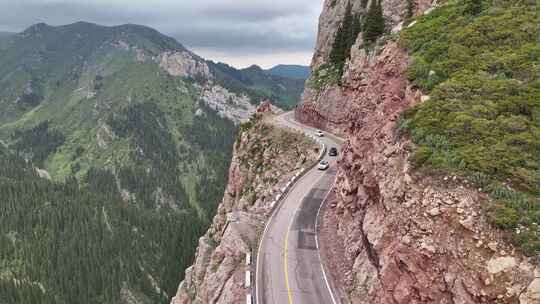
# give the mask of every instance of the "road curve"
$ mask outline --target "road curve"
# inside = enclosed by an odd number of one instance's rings
[[[256,300],[258,304],[330,304],[335,303],[323,271],[318,250],[316,231],[316,225],[319,209],[332,186],[335,179],[337,159],[326,154],[323,158],[330,162],[330,168],[325,171],[320,171],[316,168],[309,171],[300,179],[296,183],[282,200],[269,222],[261,240],[258,253],[256,277]],[[289,112],[278,116],[274,119],[274,123],[282,126],[301,130],[307,134],[314,134],[315,129],[294,121],[293,113]],[[328,135],[320,139],[328,148],[333,147],[339,148],[343,140],[335,136]]]

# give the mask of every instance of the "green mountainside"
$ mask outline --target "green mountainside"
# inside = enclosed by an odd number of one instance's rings
[[[221,83],[232,91],[243,91],[248,93],[254,100],[268,99],[280,107],[288,109],[292,108],[297,104],[304,89],[304,79],[298,79],[294,77],[286,77],[278,75],[274,75],[267,72],[258,66],[254,65],[244,69],[238,70],[224,63],[211,63],[211,66]]]
[[[294,65],[278,65],[270,69],[264,71],[271,75],[302,80],[304,81],[307,80],[311,72],[310,66]]]
[[[0,198],[0,303],[168,303],[182,278],[185,268],[191,264],[198,237],[204,233],[224,192],[237,126],[203,101],[203,90],[220,85],[236,95],[228,95],[229,100],[246,95],[254,105],[261,98],[270,98],[277,103],[293,103],[291,88],[283,78],[250,78],[250,82],[240,81],[210,64],[205,75],[205,60],[188,51],[175,40],[143,26],[131,25],[107,27],[82,22],[60,27],[37,24],[0,42]],[[161,66],[164,54],[182,54],[180,68],[188,72],[185,77],[175,76]],[[284,86],[283,100],[269,93],[274,86]]]
[[[487,207],[495,224],[508,230],[517,246],[528,255],[537,255],[540,250],[540,129],[540,34],[540,18],[538,2],[530,1],[453,0],[446,1],[432,12],[420,18],[417,23],[402,32],[400,42],[410,53],[414,60],[409,70],[409,80],[430,95],[430,99],[406,112],[400,124],[401,130],[410,132],[412,139],[419,147],[412,159],[414,166],[468,176],[481,189],[496,199],[498,203]]]
[[[1,151],[0,156],[0,222],[0,303],[19,303],[166,303],[176,288],[180,269],[187,267],[190,263],[199,235],[205,231],[205,224],[197,219],[197,212],[191,208],[175,209],[169,206],[158,208],[149,205],[152,201],[144,197],[150,187],[134,192],[141,202],[125,202],[117,191],[114,173],[105,170],[91,169],[83,183],[71,178],[61,182],[53,182],[38,176],[33,167],[22,158]],[[140,178],[131,182],[143,182]]]

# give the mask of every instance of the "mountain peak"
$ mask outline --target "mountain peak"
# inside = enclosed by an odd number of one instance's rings
[[[264,70],[259,66],[255,64],[254,64],[245,69],[244,70],[262,71]]]
[[[53,27],[43,22],[42,22],[32,25],[22,32],[24,33],[41,32],[49,29]]]
[[[100,43],[109,42],[117,40],[131,41],[133,45],[143,44],[147,46],[151,45],[156,52],[169,51],[186,50],[181,44],[173,38],[166,36],[151,28],[146,26],[131,24],[127,24],[111,26],[106,26],[84,21],[79,21],[71,24],[57,26],[53,26],[43,23],[34,24],[25,30],[21,35],[25,37],[29,35],[39,35],[41,40],[47,42],[56,43],[56,41],[62,41],[67,44],[68,41],[77,40],[82,36],[90,46],[98,47]]]

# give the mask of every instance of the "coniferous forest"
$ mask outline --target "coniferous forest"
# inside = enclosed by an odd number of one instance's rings
[[[14,134],[22,139],[10,150],[0,145],[0,283],[0,303],[120,303],[122,298],[134,298],[139,303],[167,303],[174,294],[183,274],[182,270],[191,264],[199,236],[208,228],[208,218],[201,214],[211,216],[222,193],[226,179],[230,153],[236,128],[232,123],[219,117],[208,108],[206,114],[191,127],[183,130],[187,141],[211,163],[200,169],[211,167],[213,172],[200,172],[203,180],[196,185],[203,211],[190,206],[188,196],[180,180],[182,163],[189,163],[197,160],[197,153],[188,148],[178,158],[170,133],[158,126],[162,122],[163,114],[153,103],[142,103],[128,107],[111,120],[111,125],[119,137],[130,137],[140,149],[134,149],[132,157],[134,163],[129,166],[120,166],[115,170],[91,168],[83,179],[69,177],[62,181],[53,181],[39,176],[33,162],[27,160],[31,147],[38,146],[43,138],[57,138],[56,132],[44,124],[23,133]]]
[[[188,261],[196,243],[195,236],[199,235],[204,227],[197,221],[197,217],[190,211],[180,213],[169,210],[156,210],[123,203],[114,185],[114,178],[111,173],[94,169],[90,175],[85,186],[81,186],[74,178],[58,183],[38,177],[31,164],[16,156],[7,154],[4,150],[0,160],[0,192],[2,199],[0,214],[0,259],[3,271],[2,276],[16,277],[14,281],[0,280],[0,291],[3,303],[118,303],[122,287],[133,287],[155,296],[152,302],[159,302],[163,295],[153,290],[154,279],[151,274],[162,273],[160,286],[167,286],[163,292],[172,292],[177,284],[176,270],[180,261]],[[181,260],[168,260],[167,256],[178,256]],[[153,253],[149,256],[140,256],[149,252]]]

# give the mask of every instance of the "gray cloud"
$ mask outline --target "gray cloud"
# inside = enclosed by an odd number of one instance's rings
[[[294,53],[297,59],[299,53],[305,53],[307,59],[314,46],[318,16],[323,0],[155,0],[151,1],[145,0],[0,0],[0,31],[20,31],[34,23],[43,22],[53,25],[67,24],[78,21],[87,21],[107,25],[133,23],[151,26],[164,33],[172,36],[188,47],[196,50],[203,49],[213,52],[223,54],[222,58],[236,57],[240,54],[246,57],[246,63],[252,57],[255,64],[257,56],[279,53],[282,61],[287,52]]]

